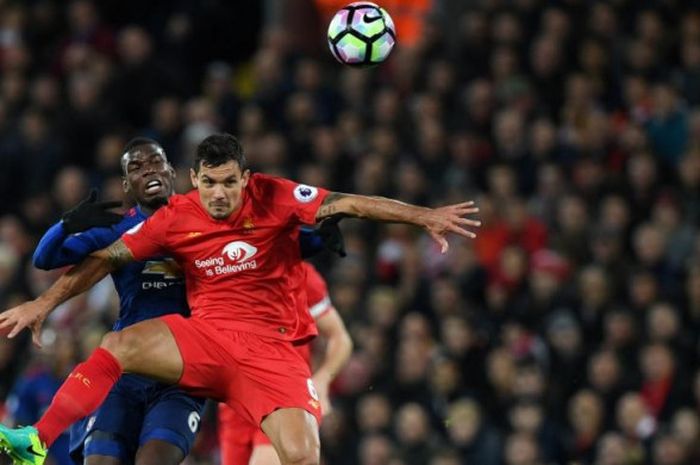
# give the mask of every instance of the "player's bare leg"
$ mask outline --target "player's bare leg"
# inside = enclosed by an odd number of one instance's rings
[[[281,465],[318,465],[320,461],[320,442],[318,430],[318,424],[314,416],[301,408],[286,408],[277,410],[266,417],[261,424],[262,429],[269,438],[278,454]]]
[[[119,362],[123,371],[153,378],[165,383],[174,384],[180,379],[184,366],[180,351],[170,330],[166,324],[158,319],[139,322],[118,332],[111,332],[105,335],[100,346],[112,354]]]
[[[91,455],[86,457],[85,458],[83,464],[86,465],[121,465],[121,462],[117,458],[109,456],[97,455]]]
[[[167,442],[160,440],[150,440],[137,450],[135,465],[178,465],[185,459],[184,454],[180,448]]]
[[[249,463],[249,465],[281,465],[280,461],[279,456],[276,451],[272,445],[265,444],[261,444],[254,447]]]

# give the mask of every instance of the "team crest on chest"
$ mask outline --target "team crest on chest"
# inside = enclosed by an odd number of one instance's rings
[[[235,241],[228,244],[223,248],[222,255],[226,255],[233,263],[241,263],[249,260],[256,254],[258,249],[254,246],[243,241]]]

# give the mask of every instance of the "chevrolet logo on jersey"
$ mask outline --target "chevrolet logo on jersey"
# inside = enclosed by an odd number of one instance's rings
[[[180,267],[173,259],[167,258],[168,259],[153,261],[147,261],[142,272],[144,274],[153,274],[160,275],[165,279],[181,279],[183,276]]]

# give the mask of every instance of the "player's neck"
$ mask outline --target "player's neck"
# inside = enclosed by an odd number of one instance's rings
[[[150,216],[161,207],[168,204],[168,200],[155,202],[151,205],[146,204],[137,202],[137,207],[142,214],[146,216]]]
[[[153,207],[141,204],[138,204],[138,208],[141,212],[143,214],[150,217],[157,209],[156,207]]]

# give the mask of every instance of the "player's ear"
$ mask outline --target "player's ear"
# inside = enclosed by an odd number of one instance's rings
[[[122,179],[122,183],[123,191],[126,193],[128,193],[130,189],[130,186],[126,178],[124,176]]]
[[[194,188],[198,188],[198,182],[197,173],[193,170],[195,169],[190,168],[190,176],[192,185]]]
[[[246,169],[243,173],[241,178],[242,188],[245,188],[249,180],[250,174],[251,174],[249,169]]]

